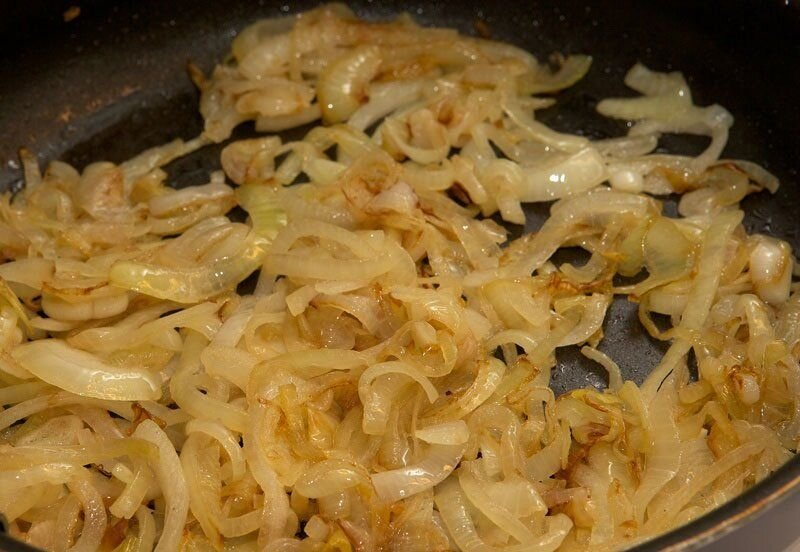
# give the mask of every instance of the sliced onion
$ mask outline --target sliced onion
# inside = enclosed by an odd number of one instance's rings
[[[269,20],[272,33],[267,34],[265,22],[262,22],[258,29],[249,32],[237,38],[234,42],[233,51],[239,53],[239,69],[246,77],[259,80],[266,76],[280,74],[289,63],[292,53],[292,36],[285,31],[291,28],[293,18],[282,18],[284,19]],[[245,51],[243,44],[249,44],[249,48]]]
[[[706,320],[718,288],[726,255],[728,240],[743,218],[741,210],[726,211],[715,218],[706,234],[698,263],[698,272],[681,318],[680,327],[690,330],[699,330]],[[691,347],[688,341],[678,338],[672,345],[657,367],[649,375],[642,387],[643,394],[652,399],[661,383]]]
[[[221,516],[219,493],[222,485],[218,460],[217,448],[204,446],[208,442],[201,434],[195,433],[188,436],[182,447],[180,458],[183,474],[186,480],[189,499],[189,504],[192,515],[198,522],[208,540],[220,547],[222,542],[218,526],[218,520]]]
[[[232,480],[237,481],[243,478],[246,472],[245,459],[244,454],[238,442],[233,433],[217,421],[196,419],[192,419],[186,425],[186,433],[189,434],[196,432],[201,432],[217,440],[226,452],[231,462],[232,468]]]
[[[527,202],[548,201],[579,193],[595,187],[607,178],[605,166],[599,153],[593,148],[585,148],[567,158],[542,167],[532,167],[525,171],[526,177],[526,182],[521,195],[521,200]]]
[[[579,55],[571,55],[564,60],[556,71],[552,72],[546,70],[545,67],[539,67],[532,77],[526,77],[523,81],[522,85],[525,91],[530,94],[548,93],[555,92],[570,87],[585,76],[591,66],[592,60],[591,56]]]
[[[792,270],[794,262],[789,245],[785,241],[760,236],[751,252],[749,261],[751,278],[759,297],[773,305],[781,305],[789,298]]]
[[[469,431],[466,423],[462,420],[455,420],[457,421],[443,423],[429,426],[416,430],[415,435],[417,438],[431,444],[444,445],[460,445],[466,443],[469,437]]]
[[[560,133],[553,130],[543,124],[536,121],[527,113],[518,106],[514,104],[506,104],[505,109],[509,116],[525,133],[530,138],[534,140],[548,145],[565,152],[579,152],[585,149],[592,150],[587,139],[583,137],[570,134]],[[577,161],[572,163],[577,164]]]
[[[465,450],[465,445],[430,445],[426,455],[420,462],[403,468],[376,473],[371,476],[373,485],[380,499],[386,502],[394,502],[432,488],[443,480],[454,470],[461,459]]]
[[[273,253],[267,256],[264,262],[264,268],[273,274],[291,277],[302,277],[320,280],[346,280],[371,279],[386,273],[393,269],[401,259],[387,251],[372,259],[343,260],[339,259],[329,259],[322,263],[317,259],[312,259],[302,255]]]
[[[196,382],[198,377],[196,373],[200,364],[200,350],[207,342],[203,337],[196,333],[192,333],[187,337],[178,367],[170,381],[170,393],[175,402],[186,412],[195,418],[204,419],[219,420],[225,427],[243,434],[250,421],[244,408],[201,392]]]
[[[267,461],[268,452],[260,435],[264,422],[266,408],[259,404],[250,414],[254,422],[243,437],[245,454],[253,477],[264,492],[264,507],[262,511],[261,526],[259,532],[259,539],[262,543],[267,544],[287,535],[288,529],[289,516],[291,511],[288,498],[274,470]]]
[[[157,146],[122,164],[93,163],[82,172],[57,161],[42,172],[33,153],[21,152],[26,188],[0,199],[0,508],[12,521],[10,528],[42,548],[111,549],[128,552],[177,549],[340,550],[358,549],[511,551],[625,547],[697,517],[767,476],[790,458],[800,436],[800,283],[788,244],[746,232],[738,206],[749,193],[778,189],[776,177],[752,162],[719,159],[734,119],[721,105],[696,106],[684,76],[633,66],[624,82],[641,96],[602,100],[597,110],[629,121],[627,136],[604,140],[558,131],[538,121],[539,110],[556,105],[555,97],[530,97],[567,87],[588,70],[590,58],[575,55],[553,70],[517,47],[418,26],[407,15],[383,24],[361,21],[347,8],[333,4],[280,20],[264,20],[240,33],[229,56],[207,77],[190,65],[205,123],[204,137]],[[649,335],[672,343],[642,388],[624,381],[618,365],[602,352],[603,325],[613,294],[628,295]],[[295,131],[219,145],[223,171],[210,172],[208,184],[174,190],[164,165],[214,140],[223,141],[243,121],[254,121],[257,132]],[[608,390],[577,389],[556,399],[549,382],[559,374],[560,347],[575,345],[609,372]],[[654,152],[663,133],[703,134],[711,143],[698,157]],[[559,261],[561,248],[580,248],[591,257],[581,266]],[[676,213],[653,195],[682,194]],[[695,349],[699,381],[690,380],[687,354]],[[248,295],[239,284],[257,270],[255,291]],[[248,214],[242,223],[227,218],[237,204]],[[551,207],[524,209],[523,203],[555,200]],[[299,126],[323,118],[311,131]]]
[[[438,398],[438,391],[421,370],[410,364],[398,361],[390,361],[372,365],[363,372],[359,378],[358,393],[365,410],[364,414],[363,429],[366,434],[377,435],[384,433],[392,397],[404,384],[403,380],[396,379],[396,374],[408,377],[420,385],[431,404]]]
[[[650,434],[651,450],[646,456],[646,463],[644,473],[632,501],[635,514],[639,523],[644,520],[647,506],[658,491],[676,475],[681,463],[680,441],[676,424],[672,413],[674,408],[675,396],[674,386],[667,382],[650,405],[646,405],[648,428]]]
[[[258,132],[267,133],[276,133],[308,124],[316,121],[321,118],[322,114],[319,104],[315,103],[300,109],[293,113],[280,115],[262,116],[257,117],[255,125]]]
[[[0,265],[0,275],[5,281],[13,283],[23,284],[34,289],[41,290],[45,281],[49,281],[53,275],[54,267],[53,261],[47,259],[35,258],[23,258],[13,261],[4,263]]]
[[[67,321],[81,321],[113,317],[126,311],[129,304],[128,296],[126,291],[106,286],[89,290],[79,290],[77,295],[71,295],[62,290],[56,291],[46,285],[42,295],[42,308],[47,315],[55,319]]]
[[[581,353],[588,358],[596,362],[604,367],[608,373],[609,377],[609,389],[612,391],[617,391],[622,388],[623,382],[621,371],[618,364],[612,360],[609,356],[595,348],[587,346],[581,347]]]
[[[172,268],[131,261],[119,261],[112,266],[109,275],[109,280],[112,285],[147,295],[180,303],[192,303],[199,302],[232,289],[260,266],[264,255],[264,247],[259,239],[249,238],[240,253],[207,266],[202,266],[191,268]]]
[[[529,542],[534,539],[534,535],[528,527],[504,508],[494,502],[484,488],[485,484],[481,483],[473,473],[474,469],[471,464],[460,468],[458,477],[462,490],[473,506],[501,529],[521,543]]]
[[[343,460],[329,459],[316,464],[304,473],[295,483],[294,489],[306,497],[316,499],[343,492],[355,486],[369,483],[369,475],[362,469]]]
[[[744,160],[738,160],[720,159],[717,165],[733,165],[744,172],[754,181],[760,186],[768,190],[770,193],[775,194],[779,187],[779,181],[777,177],[758,164]]]
[[[154,481],[154,475],[148,464],[139,459],[133,459],[135,470],[129,481],[126,481],[126,487],[109,507],[109,512],[113,515],[121,519],[129,519],[135,515],[138,511],[142,502],[150,489]],[[118,464],[112,472],[114,475],[119,476],[121,466]]]
[[[543,535],[521,544],[499,547],[492,547],[486,544],[479,536],[474,523],[470,517],[465,499],[458,486],[458,482],[451,480],[445,483],[437,489],[435,502],[450,535],[460,549],[466,552],[495,551],[522,552],[532,550],[539,550],[545,552],[552,552],[558,548],[574,525],[568,516],[562,514],[546,517],[546,529]]]
[[[387,83],[376,83],[371,85],[368,90],[368,102],[359,107],[349,118],[348,125],[359,130],[363,131],[385,116],[413,102],[419,98],[426,83],[422,80],[413,80]]]
[[[336,123],[344,121],[352,115],[363,102],[367,85],[376,74],[381,63],[380,50],[373,46],[361,46],[354,49],[338,58],[325,69],[320,76],[317,87],[317,94],[319,103],[322,109],[323,120],[327,123]]]
[[[611,302],[611,297],[601,294],[593,294],[584,301],[583,312],[579,322],[571,331],[560,340],[558,346],[564,346],[576,344],[584,342],[591,336],[600,330],[604,321],[607,309]]]
[[[493,394],[501,380],[506,368],[505,364],[492,357],[483,362],[479,363],[476,377],[472,385],[454,401],[440,408],[435,409],[423,418],[426,423],[435,423],[449,419],[458,419],[463,417],[474,410]]]
[[[236,191],[236,198],[240,205],[247,211],[251,218],[255,234],[268,242],[273,240],[281,227],[285,226],[287,221],[285,212],[278,204],[275,190],[267,186],[248,185],[239,187]]]
[[[77,477],[68,483],[69,489],[80,502],[83,513],[83,524],[80,535],[69,551],[75,552],[93,552],[99,548],[107,526],[107,516],[102,497],[86,477]]]
[[[182,209],[185,209],[196,203],[217,202],[232,198],[233,190],[228,186],[223,183],[213,181],[209,183],[201,186],[194,186],[185,188],[152,198],[148,203],[148,207],[151,214],[160,217]]]
[[[156,552],[165,552],[175,550],[181,541],[188,514],[189,504],[189,495],[188,490],[179,459],[174,447],[165,433],[151,420],[146,420],[137,426],[133,436],[151,442],[158,447],[159,457],[158,461],[153,467],[166,504],[166,510],[163,528],[155,549]]]
[[[142,368],[112,366],[105,363],[94,355],[71,347],[62,341],[55,339],[45,339],[27,343],[14,349],[13,356],[24,368],[44,381],[81,396],[112,400],[157,400],[161,395],[161,379]]]

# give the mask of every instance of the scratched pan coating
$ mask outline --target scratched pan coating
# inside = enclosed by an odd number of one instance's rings
[[[595,59],[587,78],[558,96],[557,106],[536,114],[543,122],[557,129],[602,138],[624,134],[626,124],[596,116],[594,106],[603,97],[633,94],[621,83],[626,70],[639,60],[655,70],[680,70],[686,75],[698,104],[721,103],[737,118],[724,156],[758,161],[778,176],[783,184],[776,196],[761,193],[743,200],[748,231],[775,234],[800,249],[800,139],[796,138],[800,125],[800,9],[795,2],[725,0],[644,2],[633,0],[606,2],[475,1],[454,2],[349,2],[361,17],[379,20],[407,10],[421,23],[452,27],[474,35],[475,21],[482,21],[495,38],[517,44],[545,60],[552,52],[591,54]],[[5,7],[0,37],[0,190],[21,185],[15,150],[22,145],[36,152],[42,163],[59,158],[81,167],[94,160],[122,161],[147,148],[178,137],[189,139],[199,134],[203,123],[197,111],[197,94],[186,76],[185,67],[189,59],[207,71],[224,55],[235,32],[253,20],[314,8],[315,2],[226,1],[188,0],[123,2],[34,0]],[[642,549],[695,548],[742,524],[800,486],[800,458],[796,457],[776,474],[722,508],[645,545]],[[637,323],[635,305],[618,298],[607,315],[601,349],[618,361],[625,377],[641,384],[667,347],[649,338]],[[584,360],[576,348],[560,350],[552,384],[556,393],[589,385],[604,386],[604,373]],[[172,164],[168,169],[177,186],[201,183],[218,163],[219,146],[212,146]],[[672,152],[695,153],[704,148],[704,139],[667,135],[661,143]],[[529,206],[527,227],[510,227],[512,235],[537,229],[547,216],[549,204]],[[0,535],[0,550],[24,550]],[[81,13],[67,23],[63,14],[74,4]],[[253,135],[252,125],[239,128],[233,138]],[[665,211],[674,213],[675,201],[665,197]],[[573,252],[559,252],[561,260],[573,260]]]

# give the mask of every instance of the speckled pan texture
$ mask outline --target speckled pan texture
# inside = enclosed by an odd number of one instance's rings
[[[378,20],[406,10],[422,23],[452,27],[474,35],[476,21],[483,22],[494,38],[514,43],[545,59],[554,52],[591,54],[595,61],[586,79],[559,96],[557,106],[537,114],[549,126],[598,138],[624,134],[624,124],[594,114],[595,103],[603,97],[633,94],[622,83],[624,72],[638,60],[657,70],[681,70],[687,77],[698,104],[721,103],[737,118],[724,156],[756,160],[781,178],[782,187],[775,197],[762,192],[743,200],[748,230],[775,234],[800,249],[800,5],[795,1],[691,0],[578,2],[474,0],[427,2],[357,1],[349,3],[360,16]],[[42,0],[6,4],[0,23],[0,188],[6,189],[20,183],[15,151],[22,145],[36,152],[43,163],[59,157],[80,167],[94,160],[122,161],[145,148],[179,137],[190,138],[200,133],[202,122],[197,109],[197,94],[186,75],[185,66],[189,59],[208,71],[224,53],[236,31],[253,19],[300,11],[317,5],[310,1],[275,2],[248,0],[219,1],[187,0],[119,2]],[[796,458],[773,477],[720,510],[645,546],[652,550],[673,546],[695,548],[800,486],[800,458]],[[616,301],[606,321],[603,349],[619,362],[625,376],[640,384],[666,348],[650,339],[639,327],[634,306],[623,299]],[[560,352],[552,384],[557,393],[577,387],[604,384],[601,372],[585,363],[577,349]],[[168,167],[177,186],[199,183],[218,161],[219,147],[208,147]],[[704,147],[704,140],[669,135],[662,141],[672,151],[694,153]],[[536,230],[548,213],[548,204],[530,207],[526,231]],[[254,132],[246,126],[237,130],[236,139]],[[667,212],[676,205],[666,197]]]

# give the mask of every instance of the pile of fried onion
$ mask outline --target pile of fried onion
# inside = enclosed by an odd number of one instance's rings
[[[614,550],[651,538],[733,498],[790,459],[800,436],[800,299],[791,249],[783,240],[745,232],[739,202],[752,192],[777,190],[777,178],[750,161],[720,159],[734,118],[720,105],[696,106],[683,75],[633,66],[624,82],[639,95],[600,101],[599,114],[630,122],[628,135],[602,141],[554,131],[535,117],[590,69],[588,56],[559,57],[547,65],[515,46],[417,25],[405,15],[391,22],[363,22],[339,4],[293,16],[259,21],[237,34],[229,57],[208,76],[192,67],[206,128],[201,137],[159,146],[123,163],[96,162],[80,170],[54,160],[42,173],[33,154],[22,152],[25,187],[0,199],[0,509],[13,536],[50,551],[191,551],[497,551]],[[603,322],[614,299],[636,302],[642,327],[669,348],[640,386],[622,377],[634,367],[603,352]],[[174,190],[164,166],[210,143],[224,141],[242,121],[254,121],[255,138],[228,142],[206,184]],[[562,347],[574,347],[607,372],[607,384],[555,396],[548,384]],[[697,157],[655,153],[662,132],[706,136],[708,146]],[[505,226],[525,224],[524,203],[555,201],[543,226],[509,243]],[[581,248],[589,261],[572,264],[551,260],[561,248]],[[664,216],[659,198],[678,193],[677,216]],[[278,132],[307,124],[303,140],[284,142]]]

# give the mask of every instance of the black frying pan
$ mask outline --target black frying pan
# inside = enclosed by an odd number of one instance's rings
[[[599,98],[631,94],[621,82],[625,71],[638,60],[657,70],[683,70],[699,104],[721,103],[737,117],[725,155],[761,162],[783,181],[776,197],[763,193],[744,200],[748,230],[779,235],[800,251],[800,197],[798,169],[800,118],[800,6],[794,1],[705,0],[557,2],[500,0],[377,2],[359,0],[349,3],[362,16],[381,19],[406,10],[419,21],[474,33],[475,21],[483,21],[493,37],[520,45],[544,59],[552,52],[593,54],[595,61],[585,80],[559,96],[558,108],[536,113],[544,122],[560,130],[584,133],[594,138],[621,135],[625,124],[594,115],[594,107]],[[254,19],[312,8],[317,2],[305,0],[291,2],[190,0],[119,2],[92,0],[30,0],[4,6],[0,33],[0,190],[20,185],[15,151],[22,145],[32,149],[44,163],[57,157],[80,167],[93,160],[123,161],[145,148],[179,137],[192,138],[202,130],[195,91],[184,73],[188,59],[207,70],[224,55],[235,32]],[[642,546],[640,550],[695,549],[742,524],[800,487],[800,455],[749,492],[706,516]],[[621,299],[614,304],[607,319],[603,349],[619,361],[625,377],[641,383],[666,349],[639,329],[634,306]],[[577,387],[603,384],[602,372],[585,364],[576,349],[560,351],[552,385],[557,393]],[[210,147],[170,166],[177,186],[204,182],[209,170],[217,167],[219,147]],[[661,142],[672,151],[694,153],[703,148],[703,140],[669,135]],[[528,231],[536,229],[547,214],[549,205],[535,205],[529,211]],[[0,551],[28,550],[0,534]],[[71,6],[80,7],[80,15],[68,22],[65,13]],[[243,137],[254,132],[245,125],[234,137]],[[667,212],[676,205],[667,199]]]

